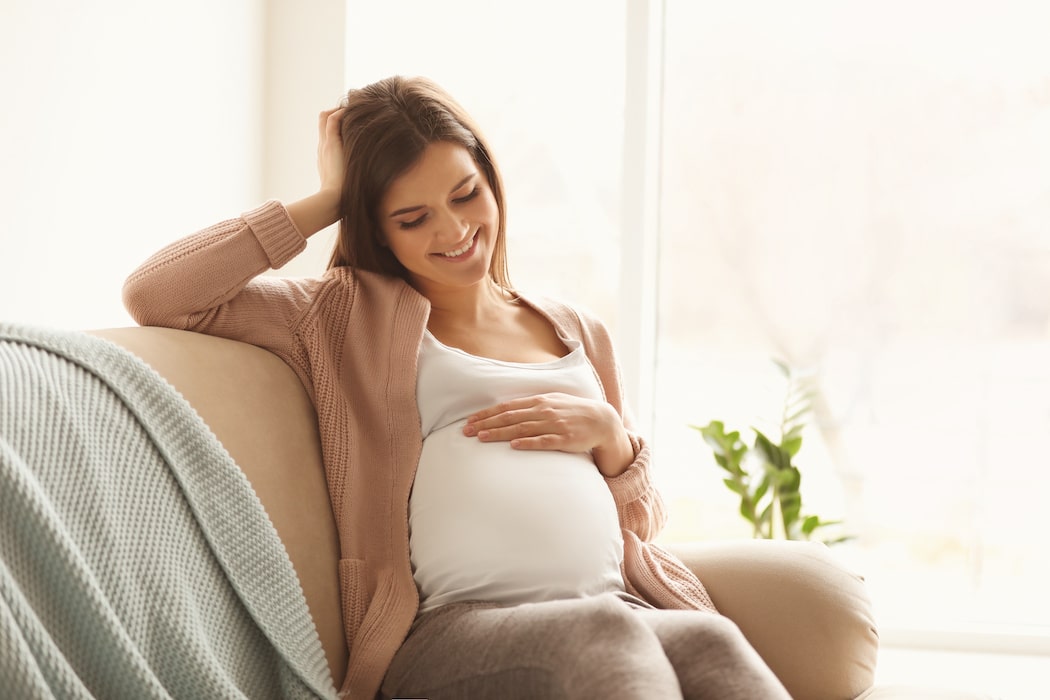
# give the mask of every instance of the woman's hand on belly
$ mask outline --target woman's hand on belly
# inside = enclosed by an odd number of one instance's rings
[[[477,412],[469,417],[463,429],[464,436],[476,437],[483,442],[509,442],[512,448],[522,450],[542,450],[572,452],[591,452],[596,465],[605,477],[614,477],[624,472],[634,460],[634,451],[620,417],[609,403],[560,393],[546,393],[507,401]]]

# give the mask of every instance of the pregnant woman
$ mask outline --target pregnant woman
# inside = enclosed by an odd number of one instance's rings
[[[651,542],[666,517],[649,477],[649,447],[629,426],[610,337],[600,322],[565,304],[530,296],[512,286],[507,273],[504,193],[498,167],[476,125],[448,95],[428,80],[394,77],[348,93],[341,106],[320,114],[318,160],[320,187],[315,194],[285,205],[275,201],[175,242],[145,261],[125,282],[124,301],[138,323],[192,330],[256,344],[282,357],[300,376],[317,410],[329,491],[340,535],[340,588],[349,660],[341,690],[351,698],[787,698],[780,683],[732,623],[716,612],[699,579]],[[339,221],[341,230],[327,271],[312,279],[284,279],[260,274],[280,267],[305,248],[307,237]]]

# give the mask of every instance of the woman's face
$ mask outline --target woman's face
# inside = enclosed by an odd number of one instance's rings
[[[427,146],[420,159],[407,171],[395,179],[380,202],[379,216],[383,233],[392,252],[408,271],[412,284],[426,295],[448,289],[470,287],[487,280],[498,232],[499,211],[487,178],[464,147],[450,142],[437,142]]]

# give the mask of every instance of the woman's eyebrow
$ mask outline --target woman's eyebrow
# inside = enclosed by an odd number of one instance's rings
[[[396,210],[390,214],[391,218],[404,214],[413,212],[423,208],[423,205],[416,205],[414,206],[408,207]],[[473,172],[466,176],[453,187],[450,192],[454,192],[462,187],[473,178],[477,176],[477,172]]]

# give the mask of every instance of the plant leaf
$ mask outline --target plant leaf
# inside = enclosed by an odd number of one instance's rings
[[[760,514],[757,519],[757,523],[760,525],[766,524],[771,520],[773,503],[771,502],[764,508]]]
[[[766,472],[763,476],[755,490],[754,494],[752,496],[752,500],[756,505],[767,494],[771,481],[770,473]]]
[[[782,469],[784,465],[783,454],[780,449],[769,440],[770,439],[757,429],[753,429],[755,433],[755,447],[761,454],[767,463],[772,465],[778,469]]]
[[[736,480],[727,478],[722,481],[730,490],[744,498],[749,498],[748,490],[745,485]]]
[[[789,434],[782,442],[779,448],[788,453],[792,458],[799,452],[802,442],[802,438],[793,436]]]
[[[787,426],[791,426],[792,430],[801,430],[804,424],[800,419],[801,419],[811,412],[811,406],[808,404],[794,409],[794,412],[789,415],[783,420],[783,424]],[[789,407],[788,410],[791,410],[795,407]]]
[[[795,467],[791,467],[781,470],[777,473],[778,485],[779,489],[782,494],[790,493],[796,495],[799,491],[801,476],[800,471]]]
[[[811,515],[804,518],[801,527],[802,533],[808,537],[815,529],[821,525],[821,522],[819,517],[815,515]]]
[[[797,493],[781,493],[780,503],[785,523],[793,522],[798,519],[801,507],[801,496]]]

